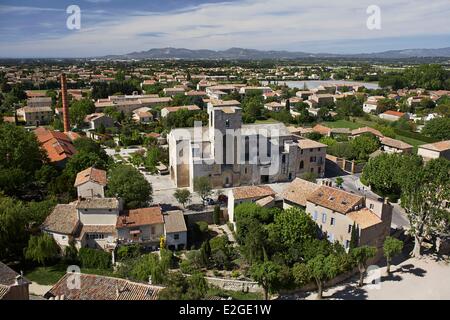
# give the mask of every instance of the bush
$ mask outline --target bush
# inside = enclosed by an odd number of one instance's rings
[[[238,270],[234,270],[231,272],[231,276],[234,278],[238,278],[240,276],[240,272]]]
[[[127,259],[134,258],[138,257],[141,251],[140,248],[140,246],[136,244],[132,245],[119,247],[117,251],[117,257],[119,261],[125,260]]]
[[[111,267],[111,255],[106,252],[94,249],[86,248],[81,248],[78,254],[81,265],[84,268],[107,269]]]
[[[116,144],[114,140],[110,139],[109,140],[105,140],[103,143],[103,145],[104,145],[109,148],[116,148]]]
[[[200,270],[199,268],[198,268],[189,261],[187,260],[183,260],[180,264],[179,266],[182,273],[187,274],[191,274],[196,272]]]
[[[234,232],[234,224],[230,222],[227,222],[227,225],[230,230],[230,231]]]

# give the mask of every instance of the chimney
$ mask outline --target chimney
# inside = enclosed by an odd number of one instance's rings
[[[66,76],[63,72],[61,75],[61,92],[62,98],[63,114],[63,118],[64,132],[69,132],[70,130],[69,113],[68,98],[67,91]]]
[[[21,273],[16,276],[15,279],[15,284],[13,285],[19,286],[24,284],[25,282],[23,277],[23,273],[21,270]]]

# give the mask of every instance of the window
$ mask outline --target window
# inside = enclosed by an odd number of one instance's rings
[[[348,228],[348,233],[351,233],[352,229],[352,225],[349,225]]]
[[[151,226],[151,234],[155,234],[155,227],[153,226]]]
[[[322,213],[322,223],[326,223],[327,217],[326,213]]]
[[[314,156],[312,157],[310,157],[310,162],[316,162],[316,157]]]
[[[345,249],[348,249],[350,245],[350,241],[348,240],[346,240],[345,243]]]
[[[226,128],[230,128],[230,120],[227,119],[225,122],[225,124]]]
[[[316,211],[314,211],[313,218],[313,219],[315,222],[318,218],[318,212]]]
[[[283,164],[286,163],[286,157],[284,154],[282,157],[282,162]]]
[[[300,170],[304,168],[304,162],[302,159],[300,162],[299,168]]]
[[[245,175],[246,174],[248,173],[248,169],[246,167],[244,170]]]
[[[179,234],[174,234],[174,240],[179,240]]]
[[[372,211],[374,208],[374,204],[371,203],[369,206],[369,207]]]
[[[335,223],[335,218],[332,217],[330,221],[330,225],[333,225],[334,227]]]

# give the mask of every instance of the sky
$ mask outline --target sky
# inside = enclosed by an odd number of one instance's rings
[[[91,57],[169,47],[181,48],[222,50],[234,47],[265,50],[279,50],[336,53],[363,53],[412,48],[435,48],[450,47],[450,0],[229,0],[71,0],[0,0],[0,57],[18,58],[35,57]],[[81,25],[79,30],[69,30],[65,24],[70,15],[65,11],[69,5],[77,5],[81,10]],[[367,21],[373,13],[366,10],[374,4],[380,9],[380,28],[370,30],[367,26]]]

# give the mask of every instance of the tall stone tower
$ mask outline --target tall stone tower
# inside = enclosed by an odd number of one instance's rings
[[[66,80],[66,76],[63,72],[61,75],[61,92],[62,100],[63,114],[63,118],[64,132],[69,132],[70,130],[69,111],[68,100],[67,87]]]

